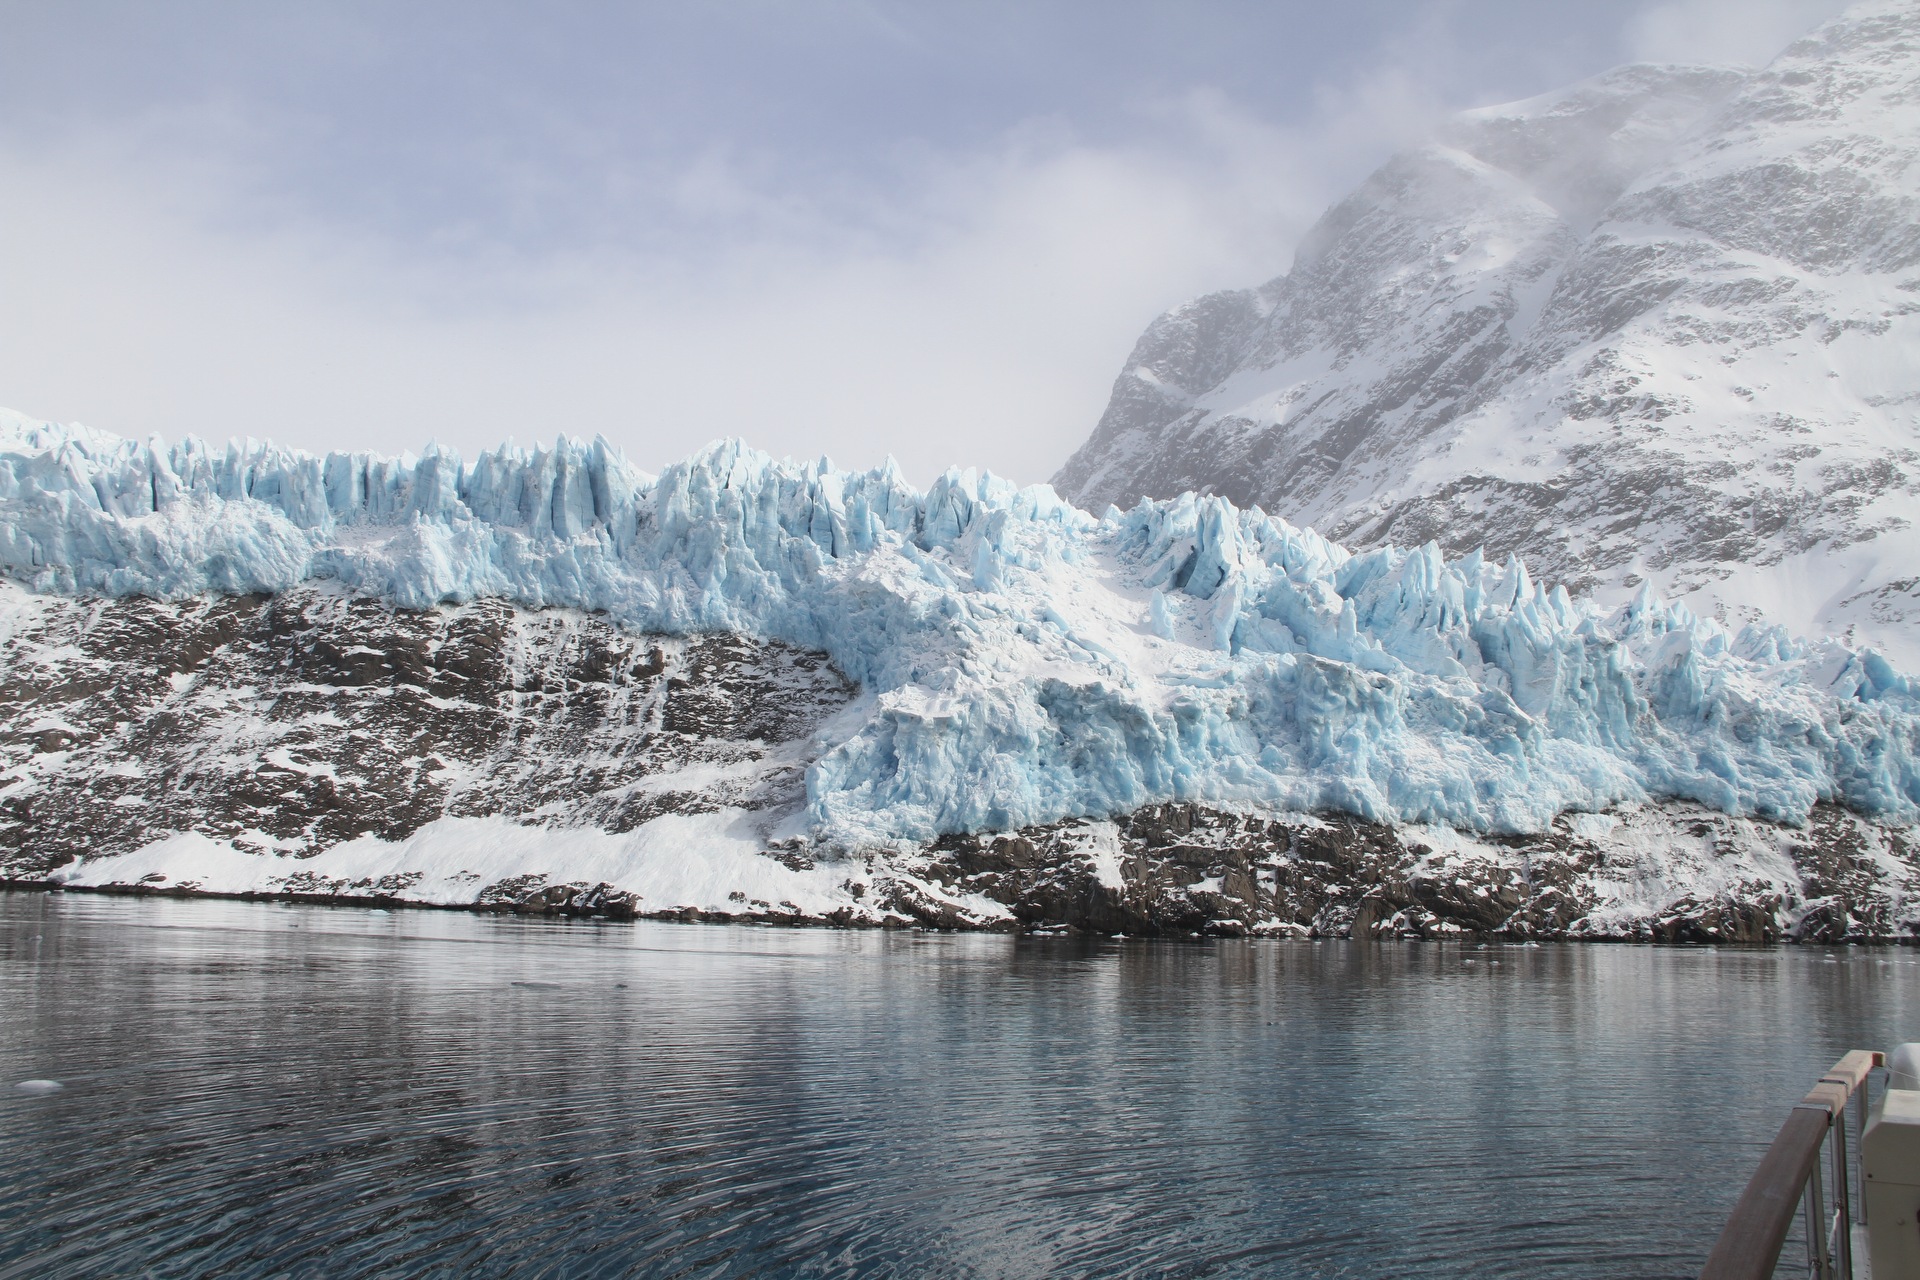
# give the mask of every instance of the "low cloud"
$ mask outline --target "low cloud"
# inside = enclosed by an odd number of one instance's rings
[[[1676,0],[1653,5],[1636,17],[1628,27],[1629,48],[1637,60],[1656,62],[1697,62],[1762,67],[1789,44],[1846,8],[1846,0]]]
[[[1284,269],[1291,243],[1337,192],[1324,184],[1336,152],[1382,153],[1393,140],[1373,104],[1344,103],[1309,130],[1275,130],[1215,93],[1197,93],[1147,111],[1142,145],[1093,146],[1056,122],[1031,121],[979,155],[922,155],[906,163],[889,205],[844,226],[834,216],[859,192],[794,193],[721,156],[706,156],[670,187],[674,199],[728,220],[736,230],[724,246],[684,258],[613,241],[539,254],[459,239],[408,245],[248,204],[244,174],[155,142],[153,129],[65,138],[61,146],[0,152],[0,182],[17,194],[0,213],[0,385],[16,407],[132,435],[260,436],[311,447],[416,448],[430,436],[471,453],[503,438],[605,433],[645,466],[660,466],[723,434],[776,451],[870,466],[890,451],[922,482],[950,463],[985,466],[1027,482],[1044,479],[1089,430],[1130,342],[1160,308],[1200,290],[1252,283]]]
[[[782,453],[867,467],[890,452],[922,483],[949,464],[984,466],[1026,482],[1045,479],[1088,434],[1133,340],[1158,311],[1205,290],[1250,285],[1285,270],[1300,232],[1375,165],[1461,101],[1479,64],[1435,4],[1405,18],[1368,64],[1332,80],[1288,85],[1284,126],[1271,104],[1209,88],[1134,102],[1093,136],[1066,120],[1038,115],[983,141],[889,142],[848,167],[754,150],[745,125],[650,150],[611,129],[697,130],[699,119],[652,109],[608,122],[534,104],[509,136],[454,118],[394,149],[337,147],[327,112],[218,92],[163,110],[126,104],[43,119],[16,111],[0,130],[0,405],[129,434],[268,437],[309,448],[416,449],[431,437],[471,454],[502,440],[605,433],[642,466],[659,467],[724,434]],[[1763,59],[1834,6],[1783,0],[1689,0],[1642,10],[1629,29],[1640,56]],[[434,170],[425,140],[445,136],[458,152]],[[400,105],[422,113],[434,105],[425,89]]]

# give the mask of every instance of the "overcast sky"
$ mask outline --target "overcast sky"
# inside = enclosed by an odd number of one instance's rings
[[[603,433],[652,470],[726,434],[779,453],[868,467],[891,451],[920,484],[951,462],[1042,481],[1090,431],[1132,341],[1155,314],[1201,291],[1252,284],[1284,271],[1299,233],[1364,174],[1450,111],[1532,95],[1633,59],[1759,63],[1842,6],[1832,0],[1223,0],[978,3],[522,3],[0,0],[0,405],[130,435],[262,436],[309,448],[413,449],[433,437],[470,455],[501,440]]]

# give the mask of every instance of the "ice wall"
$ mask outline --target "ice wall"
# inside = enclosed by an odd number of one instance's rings
[[[1920,816],[1920,699],[1912,682],[1872,651],[1751,626],[1737,634],[1648,595],[1610,613],[1532,581],[1523,565],[1389,548],[1356,555],[1275,517],[1192,495],[1093,517],[1036,488],[957,470],[916,491],[890,465],[861,474],[773,459],[734,442],[718,443],[655,478],[632,467],[605,441],[558,440],[551,449],[499,448],[466,465],[456,454],[315,456],[264,444],[143,443],[11,417],[0,419],[0,571],[40,591],[92,595],[273,591],[321,577],[410,609],[484,596],[605,611],[631,628],[657,631],[736,630],[827,651],[870,695],[809,772],[810,819],[818,837],[848,847],[924,840],[945,831],[1003,828],[1179,798],[1503,831],[1536,830],[1560,812],[1670,796],[1792,823],[1823,799],[1901,824]]]

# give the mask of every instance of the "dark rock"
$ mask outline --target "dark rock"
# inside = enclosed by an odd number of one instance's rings
[[[791,764],[740,769],[734,781],[696,793],[637,785],[688,764],[751,765],[846,703],[855,690],[819,654],[730,635],[677,638],[631,636],[604,619],[571,611],[525,612],[498,601],[412,612],[314,587],[278,595],[166,603],[140,599],[62,603],[10,640],[14,659],[0,682],[0,785],[30,792],[0,800],[0,879],[35,880],[78,857],[125,852],[182,829],[230,840],[257,831],[306,855],[365,834],[398,841],[441,816],[507,816],[526,822],[626,831],[664,812],[788,806],[804,791]],[[27,731],[50,718],[72,728]]]

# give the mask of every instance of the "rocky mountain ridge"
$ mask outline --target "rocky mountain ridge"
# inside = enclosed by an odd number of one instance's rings
[[[1796,43],[1762,71],[1635,66],[1529,101],[1466,113],[1429,143],[1394,158],[1306,235],[1291,272],[1257,288],[1206,296],[1160,317],[1135,346],[1097,430],[1054,479],[1059,491],[1089,510],[1192,490],[1258,506],[1357,546],[1437,544],[1447,554],[1519,555],[1545,577],[1619,601],[1645,584],[1734,624],[1765,615],[1803,634],[1843,634],[1916,662],[1920,644],[1920,322],[1920,6],[1871,0]]]

